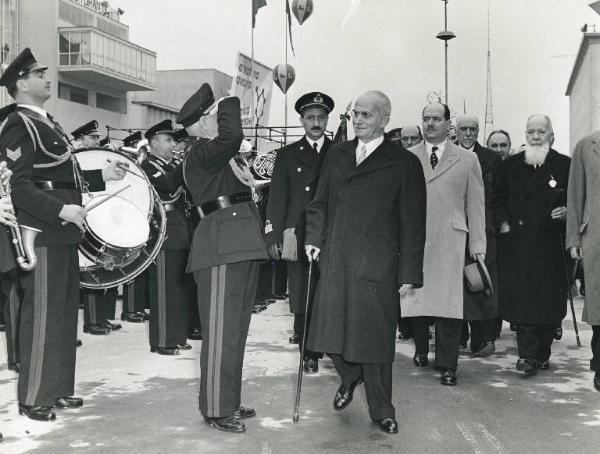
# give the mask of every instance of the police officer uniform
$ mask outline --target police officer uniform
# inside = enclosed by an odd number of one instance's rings
[[[294,314],[294,332],[298,339],[301,349],[305,315],[306,297],[308,282],[308,262],[304,252],[305,222],[305,207],[312,199],[315,190],[322,161],[332,141],[324,135],[316,142],[305,135],[302,139],[278,150],[272,177],[267,210],[267,219],[265,227],[266,240],[269,245],[283,244],[285,230],[294,229],[297,241],[297,261],[287,261],[290,311]],[[328,96],[319,92],[312,92],[304,95],[297,100],[295,108],[300,115],[309,108],[320,108],[328,114],[334,107],[334,101]],[[319,369],[317,361],[322,354],[306,350],[305,355],[305,364],[305,372],[315,372]],[[313,266],[313,278],[311,284],[311,293],[314,291],[318,277],[317,268]]]
[[[82,174],[72,154],[73,148],[61,127],[41,107],[16,104],[11,107],[12,111],[0,127],[0,160],[6,160],[13,173],[11,180],[12,191],[11,198],[16,209],[18,222],[22,227],[39,232],[35,241],[37,264],[33,271],[20,273],[20,281],[23,291],[19,337],[21,366],[18,382],[19,412],[33,419],[50,420],[56,417],[51,407],[73,407],[82,405],[82,399],[70,397],[74,393],[75,361],[79,291],[78,245],[82,234],[74,223],[61,224],[59,216],[65,204],[81,205]],[[36,61],[28,47],[11,62],[0,79],[0,86],[6,86],[19,96],[16,86],[19,78],[48,69]],[[104,188],[101,172],[97,170],[85,172],[86,185],[91,189]]]
[[[185,271],[191,239],[191,232],[186,205],[186,192],[183,186],[183,167],[167,161],[155,154],[149,154],[147,159],[142,163],[142,168],[158,193],[167,216],[167,224],[166,239],[157,257],[156,263],[149,267],[147,276],[150,311],[150,320],[149,335],[151,351],[170,355],[179,353],[180,348],[187,349],[192,348],[186,343],[189,299],[193,298],[190,277]],[[148,129],[144,135],[149,142],[158,134],[173,135],[174,131],[171,120],[165,120]]]
[[[117,287],[109,289],[91,289],[81,288],[80,296],[84,311],[84,324],[83,329],[85,333],[96,335],[104,335],[108,334],[112,331],[121,329],[122,325],[108,322],[115,318],[115,314],[117,295]],[[98,123],[95,119],[79,127],[70,133],[74,139],[74,145],[76,149],[89,147],[98,145],[100,134],[98,130]],[[92,137],[92,141],[96,144],[86,143]]]
[[[200,411],[212,427],[231,432],[244,432],[246,426],[237,419],[256,415],[254,410],[240,406],[241,382],[244,350],[256,293],[259,262],[268,258],[259,212],[253,200],[248,168],[240,165],[235,161],[243,137],[241,123],[240,102],[237,97],[228,97],[219,101],[217,114],[218,136],[211,140],[200,138],[193,142],[184,162],[184,176],[194,204],[198,208],[202,218],[195,230],[187,270],[193,273],[198,286],[198,301],[204,336],[201,355],[201,380],[199,402]],[[176,121],[189,129],[214,103],[213,91],[208,84],[204,84],[184,105]]]

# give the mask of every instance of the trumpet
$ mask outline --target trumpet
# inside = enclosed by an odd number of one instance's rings
[[[17,224],[10,227],[11,241],[13,245],[18,266],[24,271],[30,271],[35,268],[37,261],[34,248],[35,240],[38,232],[31,229],[23,229]],[[10,191],[10,185],[8,181],[0,183],[0,198],[5,198],[9,197]]]
[[[127,153],[136,157],[136,162],[139,166],[145,160],[148,154],[148,150],[149,146],[148,140],[144,139],[138,142],[135,147],[121,146],[118,150]]]

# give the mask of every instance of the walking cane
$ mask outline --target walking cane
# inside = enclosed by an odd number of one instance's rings
[[[572,292],[571,288],[572,284],[575,280],[575,278],[579,262],[578,260],[575,261],[574,270],[573,268],[572,279],[569,275],[565,255],[566,251],[565,242],[561,231],[559,235],[561,245],[565,274],[567,281],[567,288],[569,299],[572,316],[576,338],[577,346],[580,347],[582,346],[580,341],[577,323]]]
[[[312,257],[309,257],[309,266],[307,287],[305,308],[303,333],[301,347],[301,353],[299,361],[296,393],[293,419],[293,423],[297,423],[299,419],[299,408],[303,374],[303,361],[305,353],[309,306],[310,302],[311,285],[313,262]]]

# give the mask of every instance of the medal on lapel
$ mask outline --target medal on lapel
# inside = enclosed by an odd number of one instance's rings
[[[557,184],[557,182],[551,174],[548,184],[551,188],[555,188]]]

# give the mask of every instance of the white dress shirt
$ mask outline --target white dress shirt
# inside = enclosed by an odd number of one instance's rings
[[[316,149],[317,153],[321,153],[320,152],[324,143],[325,137],[323,134],[317,141],[311,140],[307,135],[306,138],[311,147],[311,148],[315,149],[314,145],[315,143],[317,144],[317,148]]]
[[[384,137],[383,135],[366,143],[359,139],[358,144],[356,150],[357,165],[359,164],[358,159],[359,153],[363,146],[367,149],[364,157],[361,162],[365,160],[369,155],[383,143]]]
[[[446,138],[444,141],[438,144],[432,144],[426,141],[425,140],[425,144],[428,156],[430,156],[432,152],[433,147],[436,145],[437,149],[435,153],[438,159],[438,162],[441,161],[442,156],[446,148],[448,141]]]

